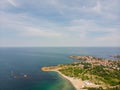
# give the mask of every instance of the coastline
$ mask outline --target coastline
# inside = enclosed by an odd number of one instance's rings
[[[81,79],[76,78],[67,76],[63,74],[58,70],[61,68],[52,67],[50,70],[50,67],[45,67],[41,68],[41,70],[46,72],[47,71],[52,71],[57,73],[67,80],[72,84],[75,89],[76,90],[88,90],[83,88],[86,87],[98,87],[98,85],[93,84],[95,83],[89,83],[88,85],[88,81],[84,81]],[[48,70],[48,68],[49,68],[49,69]]]
[[[87,89],[82,89],[84,85],[84,83],[81,79],[77,79],[70,77],[66,76],[59,71],[57,70],[49,70],[52,71],[57,72],[57,73],[67,80],[72,84],[75,89],[76,90],[85,90]]]
[[[72,84],[75,89],[76,90],[85,90],[87,89],[82,89],[84,85],[84,82],[80,79],[69,77],[63,74],[59,71],[58,72],[59,68],[53,68],[55,69],[51,68],[53,69],[49,69],[45,67],[44,67],[42,68],[41,69],[41,70],[46,72],[47,71],[52,71],[57,73],[67,80]]]
[[[75,62],[71,64],[65,64],[67,65],[60,64],[56,66],[42,67],[41,70],[44,71],[52,71],[56,72],[61,75],[61,76],[69,81],[73,86],[76,90],[87,90],[87,88],[101,88],[99,87],[106,88],[111,88],[116,85],[119,85],[116,83],[119,83],[119,76],[120,74],[117,74],[117,79],[116,76],[113,72],[111,72],[112,69],[116,73],[118,72],[116,71],[115,70],[120,70],[120,66],[119,68],[120,62],[118,61],[114,61],[106,59],[98,58],[91,56],[70,56],[70,58],[79,60],[83,60],[87,63],[81,63]],[[104,78],[105,78],[108,77],[108,78],[112,78],[112,82],[110,82],[107,78],[106,80],[106,82],[103,82]],[[107,72],[107,76],[108,74],[112,74],[113,76],[110,75],[109,77],[108,76],[107,77],[105,72]],[[92,73],[94,75],[91,75],[91,71]],[[101,80],[99,79],[100,77],[101,79]],[[97,72],[100,71],[102,72]],[[112,67],[109,67],[110,66]]]

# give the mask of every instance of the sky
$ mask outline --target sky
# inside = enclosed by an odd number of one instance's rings
[[[120,46],[120,0],[0,0],[0,46],[3,47],[34,47],[42,47],[40,46],[47,47],[78,47],[103,47],[116,47]]]

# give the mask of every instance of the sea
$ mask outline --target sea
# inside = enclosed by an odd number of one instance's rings
[[[0,47],[0,90],[75,90],[75,89],[68,80],[65,79],[57,73],[55,72],[45,72],[41,71],[41,67],[46,66],[51,66],[61,64],[66,64],[71,63],[77,61],[69,58],[68,57],[72,55],[89,55],[98,57],[103,58],[108,58],[115,60],[115,59],[110,56],[119,55],[120,55],[120,47]]]

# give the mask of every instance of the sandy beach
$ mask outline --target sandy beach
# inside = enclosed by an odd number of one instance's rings
[[[98,87],[98,85],[95,85],[95,84],[88,81],[84,81],[81,79],[76,78],[67,76],[63,74],[58,70],[61,68],[56,68],[52,69],[54,68],[51,69],[47,67],[43,67],[42,70],[43,71],[52,71],[56,72],[66,79],[73,85],[76,90],[88,90],[86,89],[82,89],[85,87]]]
[[[69,81],[70,81],[70,82],[74,87],[76,90],[84,90],[86,89],[82,89],[84,85],[84,83],[81,79],[77,79],[66,76],[57,70],[51,70],[57,72],[63,77]]]

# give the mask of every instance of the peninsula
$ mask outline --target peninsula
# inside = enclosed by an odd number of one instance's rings
[[[70,64],[61,64],[56,66],[42,67],[41,70],[44,71],[54,71],[58,73],[65,78],[71,82],[72,84],[76,89],[77,90],[93,90],[94,87],[94,90],[104,90],[102,89],[109,90],[120,90],[120,60],[109,60],[95,57],[91,56],[69,56],[69,58],[80,60],[84,60],[81,62],[74,62]]]

